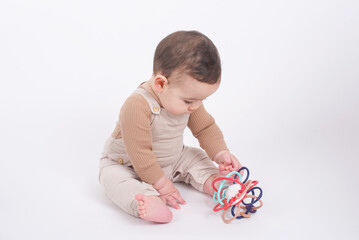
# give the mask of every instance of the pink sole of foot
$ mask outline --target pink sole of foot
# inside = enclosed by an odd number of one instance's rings
[[[155,196],[145,196],[142,194],[137,194],[135,197],[138,202],[138,206],[143,208],[142,212],[143,210],[145,213],[143,217],[140,218],[145,219],[143,220],[159,223],[167,223],[171,221],[172,219],[172,213],[168,207],[166,205],[159,197]],[[140,214],[140,210],[139,213]]]

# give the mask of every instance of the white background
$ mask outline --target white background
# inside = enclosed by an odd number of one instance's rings
[[[221,239],[358,239],[359,233],[359,162],[359,1],[351,1],[113,1],[33,1],[0,0],[0,239],[129,239],[142,237],[153,239],[182,239],[186,236]],[[230,224],[223,224],[220,214],[212,211],[214,204],[210,197],[182,184],[176,184],[187,203],[180,211],[173,210],[174,218],[170,224],[155,225],[127,215],[106,198],[97,178],[99,158],[105,141],[114,128],[122,103],[140,83],[149,79],[152,72],[152,60],[155,47],[162,38],[177,30],[198,30],[211,38],[219,50],[223,64],[223,82],[219,90],[204,103],[222,129],[230,150],[251,170],[251,179],[257,179],[264,192],[264,207],[249,219],[234,221]],[[196,140],[186,131],[186,144],[197,146]]]

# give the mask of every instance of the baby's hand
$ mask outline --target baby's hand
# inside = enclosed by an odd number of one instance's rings
[[[160,196],[159,196],[165,203],[169,202],[174,208],[179,209],[180,207],[177,202],[182,203],[180,204],[185,204],[185,202],[182,198],[179,192],[174,186],[172,182],[165,176],[164,176],[158,180],[153,186],[160,194]]]
[[[222,176],[224,176],[233,171],[237,171],[243,166],[239,163],[238,159],[227,150],[225,150],[216,154],[214,158],[214,161],[219,164],[219,174]]]

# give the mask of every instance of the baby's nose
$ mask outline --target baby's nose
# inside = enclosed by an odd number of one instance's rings
[[[189,106],[188,109],[189,112],[193,112],[198,108],[191,106]]]
[[[192,103],[189,107],[188,105],[188,110],[189,112],[193,112],[199,108],[202,104],[202,101],[194,103]]]

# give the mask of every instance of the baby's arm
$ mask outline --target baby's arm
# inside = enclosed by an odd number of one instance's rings
[[[152,150],[151,118],[152,113],[146,100],[140,94],[134,94],[128,98],[121,108],[120,116],[121,132],[122,137],[125,147],[135,171],[142,180],[150,184],[153,184],[159,180],[165,173],[159,165],[156,157]]]
[[[192,132],[193,136],[197,138],[202,149],[204,149],[209,157],[209,158],[213,160],[215,155],[220,152],[224,150],[228,150],[223,135],[221,131],[215,122],[214,118],[208,113],[202,104],[198,109],[191,114],[189,119],[188,126]]]
[[[151,118],[152,113],[146,100],[141,95],[134,95],[126,100],[121,110],[120,115],[121,134],[128,154],[135,171],[143,181],[153,185],[154,188],[158,191],[160,195],[159,197],[165,202],[170,202],[174,208],[179,208],[177,201],[183,205],[185,202],[173,184],[165,175],[162,169],[159,165],[157,159],[152,150]]]
[[[225,175],[232,171],[238,170],[241,166],[241,165],[235,156],[230,153],[228,149],[224,140],[223,134],[218,126],[215,122],[214,118],[207,112],[202,104],[196,111],[192,113],[189,119],[188,126],[191,130],[193,134],[198,140],[200,144],[201,148],[205,150],[210,159],[214,160],[215,162],[219,164],[219,171],[220,175]]]

